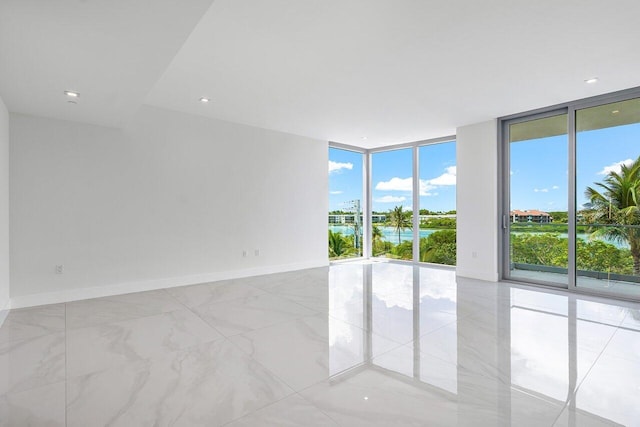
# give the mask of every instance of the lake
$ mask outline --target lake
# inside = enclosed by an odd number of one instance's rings
[[[395,244],[398,244],[398,234],[392,227],[384,226],[377,226],[381,231],[383,236],[382,241],[389,241]],[[353,227],[344,225],[329,225],[329,230],[342,233],[344,235],[353,235],[354,231]],[[400,233],[400,241],[413,240],[413,233],[411,229],[407,229]],[[429,235],[438,230],[428,229],[420,229],[420,238],[429,236]]]
[[[378,226],[383,235],[382,240],[391,242],[394,244],[398,244],[398,234],[392,227],[386,226]],[[342,233],[344,235],[353,235],[354,231],[353,227],[344,225],[329,225],[329,230]],[[413,240],[413,232],[409,228],[400,233],[400,241]],[[611,241],[607,239],[600,239],[615,246],[622,249],[628,249],[629,247],[627,243],[622,243]],[[439,230],[429,229],[420,229],[419,234],[420,238],[426,237]],[[589,234],[585,233],[578,233],[577,237],[585,241],[589,240]],[[559,237],[567,238],[567,233],[557,233]],[[514,232],[514,234],[522,234],[526,232]]]

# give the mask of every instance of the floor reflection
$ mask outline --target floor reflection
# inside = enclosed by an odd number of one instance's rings
[[[327,398],[342,388],[357,390],[368,403],[373,395],[385,401],[387,413],[406,406],[398,399],[420,396],[439,409],[438,415],[423,413],[416,415],[421,421],[450,425],[640,425],[640,305],[558,292],[456,278],[453,270],[383,262],[332,264],[329,273],[329,316],[342,322],[330,325],[330,371],[333,376],[322,397],[309,390],[308,398],[330,414],[343,414],[355,408]],[[368,386],[373,380],[382,381],[391,392]],[[343,322],[357,326],[360,334],[343,326]],[[376,408],[381,421],[386,410]]]
[[[10,311],[0,326],[0,425],[87,425],[335,426],[527,426],[640,425],[640,305],[582,296],[557,291],[456,278],[454,270],[388,262],[350,262],[318,268]]]

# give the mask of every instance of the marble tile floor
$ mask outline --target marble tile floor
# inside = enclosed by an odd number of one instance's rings
[[[453,270],[391,263],[352,263],[322,268],[9,311],[0,327],[0,426],[503,426],[640,426],[640,304],[575,295],[556,291],[456,278]]]

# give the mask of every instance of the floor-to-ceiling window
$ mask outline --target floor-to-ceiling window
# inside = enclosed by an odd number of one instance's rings
[[[328,220],[329,258],[333,260],[363,256],[363,157],[363,153],[334,147],[330,147],[328,168],[329,174],[329,207]]]
[[[450,141],[422,146],[418,148],[419,178],[419,261],[433,263],[449,265],[456,265],[456,148],[455,141]]]
[[[372,225],[372,256],[406,260],[413,260],[413,158],[412,147],[394,150],[375,152],[371,156],[372,211],[371,215]]]
[[[329,147],[329,259],[334,260],[364,256],[397,260],[432,263],[454,266],[456,262],[456,145],[454,136],[427,141],[368,150],[336,144]]]
[[[569,103],[546,112],[518,116],[502,120],[503,146],[504,201],[502,207],[504,235],[503,244],[503,278],[561,286],[566,288],[640,298],[640,90],[635,89],[615,94]]]

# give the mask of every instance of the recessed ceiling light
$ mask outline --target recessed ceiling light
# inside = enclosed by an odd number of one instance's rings
[[[69,97],[76,98],[77,98],[81,95],[77,92],[71,91],[64,91],[64,94]]]
[[[210,102],[210,99],[205,97],[202,97],[198,100],[202,103],[206,103]]]
[[[586,78],[585,83],[590,84],[592,84],[598,82],[598,77],[593,77],[588,79],[587,80]]]
[[[612,114],[617,114],[621,111],[617,110],[614,110],[613,109]]]

